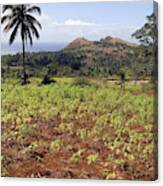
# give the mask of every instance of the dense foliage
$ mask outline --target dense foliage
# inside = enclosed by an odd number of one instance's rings
[[[121,73],[121,71],[125,72],[127,77],[131,79],[142,79],[147,78],[151,75],[153,68],[153,60],[146,60],[141,46],[131,46],[124,43],[117,43],[113,46],[101,41],[99,42],[95,42],[89,46],[78,47],[74,49],[65,48],[65,49],[58,52],[48,52],[28,53],[26,59],[27,71],[30,76],[34,76],[41,77],[46,74],[48,68],[51,68],[51,76],[74,76],[78,75],[91,76],[103,76],[113,78]],[[19,77],[21,73],[21,69],[22,57],[20,53],[15,55],[8,55],[2,56],[2,77]]]
[[[148,61],[148,66],[149,64],[152,68],[151,69],[151,78],[154,83],[157,83],[158,77],[158,68],[158,31],[157,18],[155,14],[151,14],[150,16],[147,16],[147,21],[143,26],[143,27],[139,29],[134,33],[131,35],[134,37],[139,40],[139,41],[142,45],[141,48],[141,52],[144,57],[144,61]]]

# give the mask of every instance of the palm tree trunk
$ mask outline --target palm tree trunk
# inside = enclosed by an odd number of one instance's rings
[[[27,84],[27,76],[26,72],[25,59],[25,46],[24,39],[22,39],[22,43],[23,57],[23,74],[22,83],[23,85]]]

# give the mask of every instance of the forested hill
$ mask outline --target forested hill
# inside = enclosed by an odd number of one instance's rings
[[[84,75],[87,76],[110,76],[119,75],[121,71],[125,72],[127,76],[135,78],[142,78],[150,76],[152,72],[152,60],[147,60],[147,58],[143,56],[143,53],[140,46],[128,42],[121,39],[108,36],[105,38],[98,41],[90,41],[84,38],[78,38],[73,41],[66,47],[64,49],[57,52],[48,52],[26,53],[26,61],[28,74],[31,76],[41,76],[46,74],[50,68],[51,75],[60,76]],[[6,55],[2,56],[2,77],[13,77],[20,76],[21,71],[22,59],[21,54],[16,54],[14,55]]]

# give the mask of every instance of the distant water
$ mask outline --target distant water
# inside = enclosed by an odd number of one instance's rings
[[[27,52],[31,52],[48,51],[58,51],[62,49],[67,46],[67,43],[34,43],[32,47],[28,46],[27,46],[26,50]],[[10,54],[14,54],[23,52],[22,51],[22,47],[21,43],[15,43],[11,45],[10,45],[6,43],[2,43],[1,46],[1,55]]]

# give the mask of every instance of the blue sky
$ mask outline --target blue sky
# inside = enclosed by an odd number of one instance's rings
[[[135,30],[139,28],[144,24],[146,20],[146,16],[151,14],[153,10],[152,3],[154,2],[151,0],[146,0],[142,1],[128,2],[130,1],[122,2],[101,2],[79,3],[64,3],[42,4],[37,4],[42,9],[42,15],[38,18],[42,25],[42,29],[40,32],[40,38],[38,42],[46,42],[67,43],[71,41],[77,37],[84,37],[91,40],[98,40],[107,36],[117,37],[128,40],[128,41],[135,42],[131,37],[131,35]],[[5,42],[7,41],[8,35],[3,33],[2,36],[2,41]],[[17,38],[18,43],[21,38]]]

